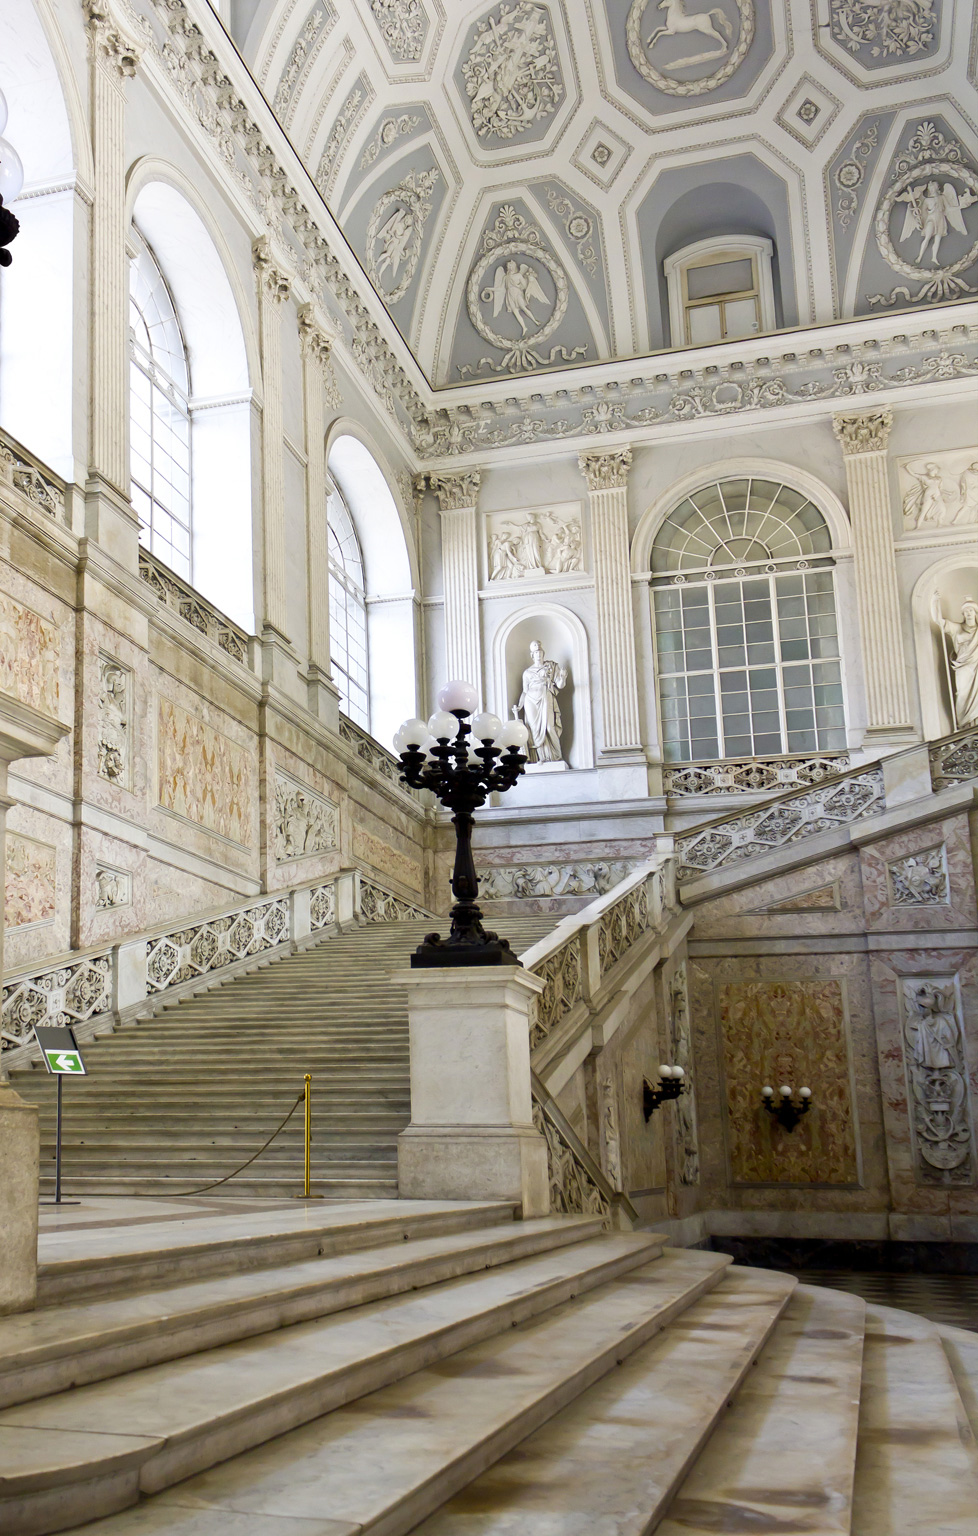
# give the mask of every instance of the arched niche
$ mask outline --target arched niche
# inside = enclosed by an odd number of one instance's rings
[[[141,161],[130,174],[129,197],[132,224],[150,248],[169,288],[187,349],[190,376],[193,586],[248,631],[253,630],[255,604],[252,525],[252,367],[239,298],[229,275],[232,266],[226,250],[219,249],[215,234],[178,182],[179,174]]]
[[[504,720],[513,718],[512,711],[521,694],[523,670],[530,664],[530,643],[537,639],[543,645],[546,657],[568,671],[567,686],[557,695],[562,717],[561,743],[564,760],[573,769],[593,768],[594,758],[587,632],[580,618],[570,610],[556,603],[520,608],[501,623],[493,638],[493,708]]]
[[[343,496],[355,527],[363,562],[366,603],[370,731],[388,746],[401,722],[417,713],[416,558],[402,523],[402,515],[381,465],[371,448],[343,422],[336,423],[328,438],[327,469]]]
[[[75,313],[84,306],[83,275],[75,257],[76,241],[87,237],[87,211],[76,192],[75,181],[91,186],[91,158],[84,113],[64,42],[45,2],[35,5],[29,0],[5,0],[0,7],[0,85],[8,102],[9,118],[4,135],[17,151],[24,165],[24,189],[12,208],[21,229],[10,250],[13,261],[0,278],[0,425],[68,480],[76,477],[73,435],[73,390],[79,370],[74,361]]]
[[[932,740],[951,732],[954,728],[951,710],[951,688],[945,656],[945,642],[932,614],[935,595],[940,599],[943,616],[960,622],[962,601],[968,597],[978,601],[978,555],[962,551],[934,563],[918,578],[912,593],[912,605],[917,671],[924,739]]]

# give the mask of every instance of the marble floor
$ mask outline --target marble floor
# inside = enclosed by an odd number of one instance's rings
[[[978,1275],[880,1273],[814,1269],[792,1271],[802,1283],[836,1289],[863,1297],[866,1301],[908,1311],[936,1323],[978,1331]]]

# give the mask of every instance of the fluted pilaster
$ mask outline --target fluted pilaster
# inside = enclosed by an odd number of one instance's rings
[[[852,531],[859,624],[862,644],[867,710],[867,733],[876,736],[911,732],[912,728],[888,486],[886,449],[893,418],[890,410],[839,413],[833,417],[833,426],[844,456]]]
[[[308,657],[310,665],[326,679],[331,675],[330,660],[327,501],[329,490],[325,460],[326,406],[336,403],[330,360],[333,338],[312,304],[306,304],[297,311],[303,363],[303,378],[306,466],[306,526],[308,585]]]
[[[291,279],[277,263],[265,236],[252,246],[258,293],[263,397],[262,426],[262,510],[264,573],[263,590],[263,630],[270,629],[287,639],[287,598],[284,477],[284,425],[282,391],[282,307],[291,294]]]
[[[471,682],[483,697],[479,604],[477,504],[482,471],[464,473],[430,476],[430,485],[439,502],[442,531],[442,557],[445,605],[446,665],[448,678],[460,678]]]
[[[627,508],[627,476],[633,455],[629,449],[580,455],[579,464],[589,491],[602,694],[604,752],[639,751],[641,746],[635,643],[631,602]]]

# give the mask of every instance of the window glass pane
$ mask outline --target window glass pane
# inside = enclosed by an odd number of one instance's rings
[[[690,343],[694,345],[703,344],[722,339],[721,311],[719,305],[701,305],[687,309],[687,320]]]
[[[716,262],[688,267],[686,271],[688,297],[692,300],[753,290],[754,284],[753,261],[747,257],[738,260]]]
[[[757,299],[748,298],[724,302],[724,334],[727,339],[751,335],[759,330],[759,316]]]

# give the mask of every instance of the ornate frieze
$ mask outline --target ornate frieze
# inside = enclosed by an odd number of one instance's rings
[[[178,614],[198,632],[214,642],[219,648],[236,661],[248,665],[248,634],[206,601],[195,589],[175,575],[152,554],[141,547],[139,551],[139,575],[167,608]]]
[[[590,492],[627,488],[628,473],[632,460],[632,451],[628,448],[600,453],[589,453],[580,455],[577,461]]]
[[[843,454],[847,457],[860,454],[885,452],[893,420],[893,412],[888,409],[837,414],[833,416],[833,430],[842,447]]]
[[[353,129],[375,94],[365,74],[361,73],[348,94],[335,119],[322,151],[315,178],[316,184],[324,197],[329,194],[342,151]]]
[[[663,768],[663,788],[666,795],[714,795],[784,790],[817,783],[828,777],[843,772],[850,766],[849,753],[823,754],[808,759],[790,758],[749,759],[690,764],[668,765]]]
[[[5,876],[3,916],[6,929],[20,928],[53,921],[56,915],[57,882],[57,852],[56,847],[8,829],[4,842],[4,872]]]
[[[273,100],[273,107],[285,123],[289,121],[302,84],[316,55],[337,20],[336,12],[329,0],[320,0],[309,15],[294,43],[287,62],[278,83]]]
[[[740,0],[708,10],[687,8],[686,0],[660,0],[656,7],[650,7],[650,0],[632,0],[626,24],[627,47],[632,63],[645,80],[669,96],[694,97],[713,92],[728,81],[744,61],[754,39],[756,20],[754,0]],[[706,65],[710,67],[698,78],[680,77],[688,68]],[[680,43],[680,57],[675,56],[677,49],[668,46],[674,39]],[[655,9],[665,15],[655,17]]]
[[[898,459],[897,464],[903,514],[907,531],[924,533],[947,528],[963,528],[978,523],[978,447]]]
[[[579,860],[562,864],[511,864],[487,866],[479,869],[480,900],[547,898],[556,896],[593,897],[606,894],[630,872],[631,864],[618,860]]]
[[[158,791],[160,807],[245,848],[252,845],[256,791],[254,758],[250,750],[235,743],[229,737],[163,695],[158,701]]]
[[[157,993],[283,944],[289,938],[289,913],[287,896],[261,900],[232,913],[174,930],[146,940],[147,988],[150,993]]]
[[[512,139],[553,114],[565,94],[553,31],[547,9],[528,0],[504,0],[476,28],[474,40],[461,68],[469,103],[472,126],[480,138]]]
[[[110,655],[100,654],[98,658],[99,688],[97,707],[97,771],[99,776],[124,788],[131,788],[132,746],[133,678],[131,670]]]
[[[56,625],[20,603],[6,593],[0,591],[0,691],[7,694],[53,718],[57,716],[59,697],[60,636]]]
[[[690,1186],[699,1183],[699,1154],[691,1030],[687,977],[687,965],[685,960],[678,965],[669,985],[669,1009],[670,1059],[672,1065],[682,1068],[686,1076],[686,1089],[675,1102],[676,1114],[676,1146],[679,1178],[682,1184]]]
[[[582,936],[576,933],[564,944],[533,967],[533,973],[544,980],[544,989],[535,999],[531,1022],[529,1043],[532,1052],[546,1040],[554,1028],[584,996],[583,987]]]
[[[365,263],[368,274],[387,305],[398,302],[408,292],[417,270],[425,226],[431,211],[433,190],[441,173],[436,169],[410,171],[400,183],[381,194],[371,214],[366,233]]]
[[[542,509],[524,512],[494,514],[487,520],[488,576],[490,583],[570,574],[584,570],[583,536],[580,516],[557,509]]]
[[[966,159],[958,141],[946,138],[931,121],[920,122],[905,152],[897,156],[890,181],[877,208],[874,230],[880,254],[893,270],[921,285],[914,294],[905,286],[868,297],[869,306],[889,306],[900,300],[909,303],[950,300],[978,290],[962,276],[978,262],[978,172]],[[958,251],[941,264],[941,249],[946,241]],[[967,243],[963,250],[954,235],[964,236]]]
[[[973,1184],[974,1180],[973,1138],[961,1006],[954,976],[918,977],[902,979],[904,1053],[908,1080],[908,1101],[916,1174],[920,1183],[947,1185]]]
[[[338,840],[339,811],[336,804],[280,771],[276,771],[274,785],[274,819],[272,840],[276,862],[281,863],[326,853],[336,847]]]
[[[111,910],[132,905],[132,874],[100,863],[96,868],[93,883],[94,906],[97,911]]]
[[[370,0],[370,10],[391,56],[397,62],[413,62],[420,59],[429,25],[428,16],[420,0]]]
[[[429,485],[432,492],[436,495],[442,512],[454,511],[475,507],[477,503],[481,481],[481,469],[472,471],[448,474],[433,474],[429,476]]]
[[[473,365],[459,365],[460,376],[474,376],[483,370],[515,372],[552,365],[556,361],[570,362],[587,354],[588,343],[582,343],[569,349],[560,343],[545,347],[566,316],[571,293],[565,269],[545,244],[540,228],[509,203],[500,206],[492,226],[484,231],[480,251],[471,270],[466,288],[466,305],[469,319],[481,338],[504,354],[500,360],[485,356]]]
[[[382,150],[389,149],[398,138],[412,133],[421,125],[421,117],[412,113],[406,112],[398,115],[384,118],[373,137],[362,153],[359,165],[361,170],[367,169],[376,161]]]
[[[888,862],[887,869],[890,903],[896,906],[923,906],[946,905],[950,902],[949,880],[945,844]]]
[[[66,521],[66,508],[64,491],[50,476],[45,474],[7,443],[0,439],[0,479],[23,497],[35,508],[62,522]]]
[[[879,814],[886,808],[882,769],[875,766],[861,769],[804,793],[794,792],[767,805],[707,825],[676,837],[679,879],[689,880],[753,857],[757,857],[813,835]]]

